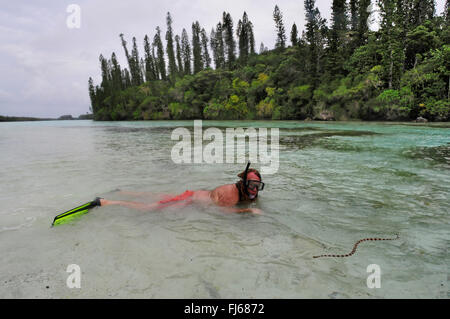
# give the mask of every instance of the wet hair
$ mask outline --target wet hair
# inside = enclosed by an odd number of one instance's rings
[[[260,180],[261,182],[262,180],[261,176],[258,170],[251,168],[250,167],[247,171],[247,175],[252,172],[255,173]],[[244,178],[245,171],[242,172],[237,175],[237,176],[241,178],[241,179],[245,179]]]
[[[252,201],[256,200],[258,195],[256,194],[255,198],[254,199],[250,199],[246,190],[244,183],[244,176],[246,172],[242,170],[242,172],[236,175],[242,179],[235,184],[239,192],[239,201]],[[261,175],[260,174],[258,170],[251,168],[250,167],[247,171],[247,175],[252,172],[262,181]]]

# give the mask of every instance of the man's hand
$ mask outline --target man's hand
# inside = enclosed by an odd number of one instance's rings
[[[261,209],[255,208],[250,208],[249,211],[250,212],[254,214],[258,214],[259,215],[263,214],[263,211]]]
[[[263,214],[263,211],[261,209],[255,208],[243,208],[243,209],[228,207],[221,207],[222,211],[229,213],[250,213],[259,215]]]
[[[251,213],[260,215],[264,213],[263,212],[261,209],[255,208],[244,208],[246,209],[241,209],[236,212],[241,213]]]

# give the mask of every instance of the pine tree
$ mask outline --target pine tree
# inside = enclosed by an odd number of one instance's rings
[[[215,39],[217,50],[217,61],[215,61],[216,65],[216,68],[224,68],[226,67],[225,48],[224,36],[223,27],[222,23],[219,22],[216,28]]]
[[[212,28],[210,36],[210,45],[213,52],[213,58],[216,70],[217,69],[224,68],[225,66],[224,47],[224,43],[222,33],[222,24],[218,23],[216,27],[216,29]]]
[[[410,18],[410,28],[413,29],[418,26],[422,24],[427,20],[432,20],[435,14],[435,0],[409,0]]]
[[[110,83],[110,73],[108,65],[108,61],[104,58],[102,54],[100,54],[99,58],[101,70],[102,81],[100,85],[100,86],[103,90],[106,93],[110,93],[111,86]]]
[[[158,60],[157,55],[155,52],[156,48],[154,44],[154,42],[152,42],[151,47],[151,54],[153,62],[155,78],[155,80],[159,80],[161,78],[158,64]]]
[[[356,32],[358,28],[358,0],[350,0],[349,4],[350,16],[350,21],[351,31],[355,31]]]
[[[124,49],[125,54],[127,59],[128,64],[130,60],[130,58],[129,53],[127,47],[127,43],[124,39],[124,36],[122,32],[119,36],[121,38],[121,42]]]
[[[191,53],[190,44],[187,32],[184,28],[182,31],[181,46],[181,53],[183,61],[183,66],[184,74],[187,75],[191,74]]]
[[[211,66],[211,58],[209,54],[208,45],[209,40],[208,39],[206,32],[204,28],[202,28],[201,33],[201,38],[202,54],[201,52],[204,68],[210,68]]]
[[[144,60],[141,56],[140,60],[139,65],[141,77],[141,84],[145,82],[144,78],[145,78],[146,69]]]
[[[214,62],[216,70],[218,67],[218,46],[216,38],[216,33],[214,28],[211,29],[210,38],[210,46],[212,50],[212,59]]]
[[[198,21],[196,21],[196,22],[192,24],[192,41],[193,63],[193,67],[194,75],[202,70],[203,70],[202,52],[200,36],[200,26]]]
[[[274,18],[277,33],[277,37],[275,47],[276,49],[281,48],[279,49],[284,49],[286,45],[286,37],[284,25],[282,19],[282,14],[278,6],[276,5],[274,9],[273,16],[273,20]]]
[[[318,11],[315,7],[315,0],[305,0],[304,2],[306,17],[306,39],[308,43],[309,47],[309,73],[311,77],[315,87],[317,83],[318,79],[318,74],[319,40],[318,38],[319,30]]]
[[[261,54],[268,51],[268,48],[264,46],[264,44],[265,43],[261,42],[260,47],[259,54]]]
[[[246,12],[244,12],[242,19],[243,20],[239,20],[236,32],[237,32],[239,49],[239,59],[242,64],[246,64],[249,54],[254,53],[254,45],[253,26],[249,20]]]
[[[157,54],[157,68],[162,80],[166,80],[167,78],[165,59],[164,54],[164,50],[161,38],[161,31],[159,27],[159,25],[156,29],[156,33],[153,40],[153,44],[156,48]]]
[[[349,19],[347,13],[347,7],[346,0],[333,0],[332,5],[332,30],[337,32],[337,33],[341,32],[342,33],[347,31],[348,29]]]
[[[178,67],[178,75],[181,76],[184,74],[182,56],[181,46],[180,43],[180,39],[179,35],[177,35],[175,36],[176,48],[176,55]]]
[[[131,56],[132,58],[133,68],[134,74],[132,74],[132,79],[133,85],[140,86],[143,82],[143,77],[140,66],[140,60],[137,46],[136,39],[137,38],[133,37],[133,47]]]
[[[293,47],[294,47],[298,45],[298,32],[296,24],[294,23],[291,29],[291,42]]]
[[[124,88],[128,88],[131,87],[131,82],[130,73],[126,67],[123,71],[122,77],[123,81],[123,86]]]
[[[96,95],[96,91],[93,84],[93,80],[92,77],[89,77],[88,84],[89,95],[91,103],[91,107],[90,108],[91,112],[95,114],[97,111],[97,104]]]
[[[141,84],[139,71],[138,67],[138,63],[135,59],[137,55],[137,47],[135,53],[133,48],[131,56],[127,48],[127,43],[124,39],[124,35],[120,34],[122,45],[124,49],[128,64],[130,70],[129,73],[130,78],[131,77],[130,82],[131,80],[132,85],[137,85]],[[133,38],[133,41],[135,45],[135,38]]]
[[[397,89],[400,84],[400,79],[403,71],[404,53],[404,49],[402,45],[401,29],[403,14],[403,10],[402,12],[400,0],[378,0],[378,5],[380,9],[381,21],[380,29],[382,48],[382,62],[384,79],[387,83],[387,87],[390,89],[394,88]]]
[[[113,51],[111,58],[111,66],[112,64],[111,72],[111,76],[113,91],[116,92],[122,90],[122,72],[116,56],[114,52]]]
[[[450,24],[450,0],[446,0],[446,2],[443,15],[447,25],[448,27]]]
[[[151,50],[151,45],[149,41],[149,39],[147,35],[146,34],[144,38],[145,66],[145,77],[146,81],[151,81],[155,80],[159,77],[158,76],[155,69],[155,64]]]
[[[311,78],[312,87],[316,88],[319,82],[319,77],[323,72],[323,66],[324,64],[322,60],[326,43],[326,37],[328,33],[328,30],[326,26],[326,20],[321,17],[319,9],[315,5],[315,0],[306,0],[304,1],[306,17],[306,22],[305,43],[308,48],[308,54],[307,58],[308,64],[306,68],[308,74]]]
[[[176,63],[175,56],[173,41],[172,20],[171,16],[169,12],[167,12],[167,15],[166,20],[167,24],[166,41],[167,41],[166,50],[168,58],[168,70],[169,76],[172,82],[176,81],[175,80],[176,75],[178,72]]]
[[[248,40],[249,38],[249,45],[250,55],[255,54],[255,42],[253,30],[253,26],[252,22],[248,21],[247,26]]]
[[[371,0],[359,0],[358,12],[358,16],[357,39],[357,45],[360,46],[364,45],[367,41],[369,28],[368,21],[369,18],[371,14],[370,7],[371,9]]]
[[[226,65],[229,69],[233,69],[236,59],[236,46],[234,38],[233,27],[233,21],[230,14],[225,12],[223,12],[223,21],[222,25],[223,29],[223,35],[225,47],[226,57]]]
[[[328,64],[328,72],[333,76],[340,75],[343,71],[343,67],[345,59],[344,49],[346,49],[346,36],[348,29],[348,20],[346,2],[345,0],[333,0],[332,5],[332,24],[329,37]]]

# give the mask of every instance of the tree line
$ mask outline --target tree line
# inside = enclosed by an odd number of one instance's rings
[[[140,55],[137,40],[133,36],[130,49],[123,33],[119,35],[128,66],[121,67],[114,52],[109,59],[100,54],[101,83],[95,86],[92,77],[88,81],[92,112],[96,120],[187,119],[317,119],[410,120],[422,116],[434,121],[447,121],[450,116],[450,33],[449,0],[447,0],[443,14],[437,16],[434,0],[331,0],[331,22],[323,18],[314,0],[304,0],[306,24],[302,34],[294,22],[287,34],[281,9],[276,5],[273,12],[275,47],[270,50],[262,43],[257,53],[255,49],[254,25],[245,11],[236,24],[229,13],[224,12],[220,20],[208,33],[197,21],[192,23],[190,37],[184,28],[179,36],[174,34],[171,14],[167,12],[165,36],[158,25],[152,38],[145,34],[143,41],[143,55]],[[376,7],[380,18],[379,30],[374,31],[369,28]]]

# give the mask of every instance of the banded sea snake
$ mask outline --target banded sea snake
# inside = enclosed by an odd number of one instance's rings
[[[357,241],[353,247],[352,251],[350,253],[341,255],[332,254],[328,254],[313,256],[313,258],[330,257],[348,257],[352,255],[356,252],[357,247],[361,242],[368,241],[372,241],[391,240],[395,240],[399,239],[399,235],[397,234],[396,233],[396,238],[365,238],[358,241]]]

